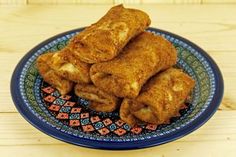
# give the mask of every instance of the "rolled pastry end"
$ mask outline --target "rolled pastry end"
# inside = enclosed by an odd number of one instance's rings
[[[76,35],[70,42],[71,42],[70,45],[72,45],[74,50],[75,57],[86,63],[92,64],[95,63],[110,60],[114,57],[114,53],[113,55],[112,52],[116,51],[114,44],[112,42],[108,42],[112,40],[110,39],[108,39],[99,45],[99,43],[97,42],[100,38],[104,38],[104,36],[110,36],[112,35],[108,33],[110,32],[101,31],[101,30],[95,34],[97,34],[97,36],[91,36],[86,39],[88,40],[83,40],[79,39]],[[93,43],[95,44],[90,44]]]
[[[148,15],[142,11],[135,9],[124,8],[123,5],[119,5],[113,7],[97,22],[88,27],[77,35],[71,40],[69,44],[72,48],[75,55],[78,58],[82,61],[91,64],[110,60],[117,56],[130,39],[134,37],[146,29],[150,24],[150,19]]]
[[[53,54],[52,59],[48,62],[50,62],[49,64],[54,71],[59,75],[72,81],[78,83],[89,83],[90,81],[89,73],[90,65],[81,61],[78,59],[74,58],[70,49],[66,48],[62,50]]]
[[[58,75],[57,74],[54,70],[53,71],[47,63],[47,62],[51,60],[51,58],[53,55],[53,53],[47,53],[42,55],[37,58],[36,65],[38,69],[40,74],[44,80],[44,81],[48,83],[57,89],[60,93],[60,94],[64,95],[68,93],[72,90],[73,86],[73,82],[69,81]]]
[[[180,69],[171,68],[155,76],[145,84],[140,94],[134,99],[130,105],[130,112],[137,118],[143,121],[148,123],[159,124],[168,124],[171,118],[180,116],[179,111],[185,107],[184,103],[194,87],[195,81],[189,76]]]
[[[145,122],[154,124],[158,124],[159,122],[158,115],[159,117],[159,115],[155,113],[155,109],[152,109],[151,106],[147,105],[148,104],[138,102],[134,100],[133,100],[131,104],[130,102],[130,107],[131,113],[134,117],[139,119]]]
[[[125,98],[122,102],[120,108],[119,114],[121,119],[129,125],[132,126],[136,126],[134,125],[138,124],[138,120],[130,111],[130,105],[132,104],[132,100]]]
[[[96,110],[94,111],[105,112],[111,112],[118,108],[119,105],[118,98],[103,91],[94,86],[95,85],[89,84],[77,84],[75,87],[75,94],[80,97],[86,99],[90,101],[90,108]]]
[[[118,97],[125,97],[132,98],[137,96],[140,90],[140,86],[139,86],[138,82],[129,80],[127,78],[126,80],[112,73],[104,72],[100,71],[96,72],[96,69],[100,67],[98,66],[92,66],[90,70],[90,73],[91,79],[94,83],[97,86],[105,91],[108,91],[114,95]]]

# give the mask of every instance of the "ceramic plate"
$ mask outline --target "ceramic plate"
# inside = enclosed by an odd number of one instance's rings
[[[217,109],[221,101],[223,93],[223,81],[222,76],[216,64],[206,52],[191,42],[181,37],[168,32],[153,28],[149,28],[148,31],[161,35],[174,44],[178,53],[178,60],[177,66],[181,68],[190,75],[196,81],[196,85],[191,96],[191,100],[188,104],[188,108],[180,111],[181,117],[171,119],[171,123],[167,125],[144,125],[132,128],[120,119],[117,111],[110,113],[95,112],[88,108],[88,101],[75,96],[73,92],[65,96],[61,96],[58,91],[43,81],[36,68],[35,61],[38,56],[49,51],[57,51],[66,46],[69,39],[84,29],[82,28],[62,33],[43,42],[28,52],[18,64],[13,74],[11,82],[11,94],[16,107],[25,119],[39,130],[53,137],[66,142],[81,146],[100,149],[135,149],[149,147],[158,145],[175,140],[188,134],[203,125],[213,114]]]

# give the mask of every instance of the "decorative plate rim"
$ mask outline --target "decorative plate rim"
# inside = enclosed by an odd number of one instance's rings
[[[171,133],[165,135],[161,137],[154,137],[140,141],[139,140],[135,141],[98,141],[84,138],[80,137],[76,137],[72,135],[64,133],[54,128],[46,123],[42,123],[42,121],[35,116],[29,109],[25,107],[24,102],[21,96],[20,92],[19,83],[19,79],[21,71],[27,61],[35,52],[37,50],[44,45],[62,36],[79,31],[83,30],[84,27],[75,29],[61,33],[50,38],[42,42],[30,50],[19,62],[16,66],[12,76],[11,81],[10,87],[12,99],[17,109],[22,116],[32,125],[39,130],[48,135],[60,140],[68,143],[85,147],[93,148],[98,149],[121,150],[137,149],[150,147],[166,143],[180,138],[192,132],[200,127],[209,120],[216,111],[221,102],[223,97],[224,87],[223,78],[221,73],[217,65],[213,59],[202,49],[198,46],[187,39],[175,34],[157,28],[149,27],[149,31],[155,31],[163,33],[171,36],[185,42],[199,52],[207,60],[209,64],[212,68],[213,73],[215,77],[215,82],[216,86],[215,93],[210,104],[208,106],[203,113],[194,120],[182,128]]]

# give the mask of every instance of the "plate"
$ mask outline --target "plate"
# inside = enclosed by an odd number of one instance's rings
[[[57,51],[66,46],[69,39],[84,29],[84,28],[73,30],[55,36],[41,43],[26,54],[21,60],[16,67],[11,80],[11,94],[16,107],[23,117],[32,125],[46,134],[63,141],[73,144],[86,147],[101,149],[106,149],[119,150],[144,148],[158,145],[172,141],[184,136],[195,130],[205,123],[216,111],[222,99],[223,93],[223,81],[221,73],[217,65],[206,52],[193,43],[177,35],[161,30],[154,28],[149,28],[146,30],[164,37],[172,43],[176,47],[178,55],[177,66],[181,68],[190,75],[196,81],[196,85],[194,89],[187,109],[180,111],[181,116],[176,118],[172,118],[170,124],[157,126],[152,124],[144,125],[132,128],[121,120],[119,118],[117,110],[111,113],[95,112],[88,108],[88,101],[75,96],[73,92],[65,96],[61,96],[58,91],[43,81],[36,68],[35,61],[38,56],[49,51]]]

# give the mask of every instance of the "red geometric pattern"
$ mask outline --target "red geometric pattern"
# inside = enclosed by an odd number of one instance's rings
[[[100,129],[98,131],[101,135],[105,135],[111,132],[108,130],[110,129],[104,128]]]
[[[68,114],[66,113],[60,113],[55,117],[58,119],[68,119]]]
[[[84,132],[89,132],[94,131],[94,127],[91,125],[84,125],[86,126],[82,126]]]
[[[55,89],[49,86],[50,87],[43,88],[42,91],[48,94],[50,94],[54,92],[55,90]]]
[[[73,127],[78,126],[80,126],[80,121],[78,120],[70,120],[69,123],[69,125]]]
[[[157,129],[157,125],[153,124],[147,124],[146,129],[150,130],[154,130],[153,131]]]
[[[72,97],[68,95],[64,95],[59,97],[62,99],[67,100],[68,100]]]
[[[135,134],[140,134],[142,130],[142,128],[140,127],[135,127],[131,129],[131,133],[132,132]]]
[[[68,106],[72,107],[77,103],[68,101],[64,104],[64,106]],[[64,100],[65,100],[65,99],[64,98]]]
[[[120,128],[123,124],[124,125],[125,122],[120,119],[114,123],[117,124]]]
[[[106,126],[107,126],[113,123],[110,118],[105,118],[107,119],[103,120],[103,122],[105,125]]]
[[[89,113],[82,113],[81,116],[81,118],[88,118],[89,117]]]
[[[49,111],[53,113],[54,116],[55,114],[55,118],[61,121],[74,129],[79,129],[83,131],[83,132],[92,133],[98,133],[103,136],[105,136],[109,134],[120,136],[127,134],[138,134],[143,133],[141,132],[145,130],[148,131],[152,131],[157,129],[157,125],[149,124],[145,126],[141,127],[136,126],[132,128],[129,127],[125,122],[120,119],[112,119],[106,116],[102,117],[98,115],[92,114],[87,110],[85,109],[79,104],[71,99],[73,97],[70,95],[63,95],[65,96],[58,95],[58,91],[53,88],[54,87],[49,86],[42,88],[43,96],[43,98],[47,105]]]
[[[56,99],[54,96],[49,95],[43,99],[46,100],[44,101],[51,103]]]
[[[61,106],[53,104],[48,108],[48,109],[52,111],[59,111]]]
[[[77,107],[71,109],[71,113],[80,113],[81,112],[81,108]]]
[[[97,116],[92,116],[90,119],[92,123],[99,122],[100,120],[101,119]]]
[[[115,129],[114,133],[120,136],[125,134],[126,132],[127,131],[121,128],[120,128],[116,130]]]

